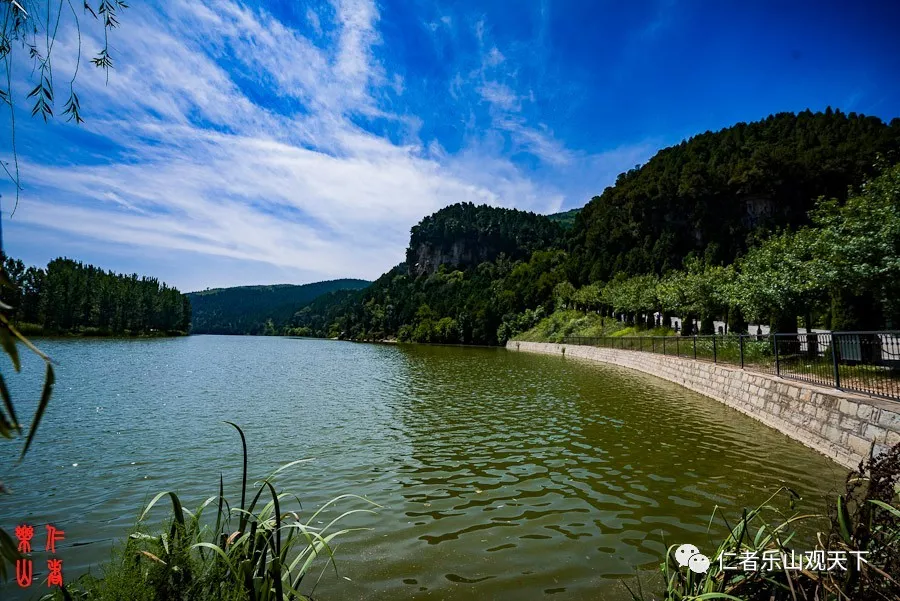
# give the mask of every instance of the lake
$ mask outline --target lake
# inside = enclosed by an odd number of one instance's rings
[[[298,495],[306,515],[341,493],[361,495],[380,505],[376,515],[355,516],[348,524],[372,529],[349,534],[337,547],[338,576],[328,569],[315,589],[315,599],[518,599],[551,596],[555,599],[628,599],[620,580],[640,570],[650,582],[668,544],[691,542],[710,555],[723,534],[717,525],[707,534],[710,516],[717,505],[733,517],[787,483],[805,498],[801,507],[821,511],[826,495],[838,490],[846,471],[806,447],[717,402],[660,379],[616,367],[500,349],[366,344],[291,338],[192,336],[187,338],[132,340],[42,339],[38,345],[58,363],[56,392],[28,457],[3,477],[13,494],[0,498],[0,524],[10,532],[20,522],[36,524],[36,552],[43,549],[44,524],[52,523],[66,532],[58,548],[66,581],[110,557],[114,543],[126,534],[143,506],[159,491],[175,490],[192,510],[217,491],[220,472],[224,475],[227,496],[239,500],[241,451],[238,434],[222,420],[240,423],[248,438],[251,477],[262,477],[290,460],[313,458],[278,475],[279,486]],[[35,405],[42,374],[40,361],[28,359],[21,375],[8,377],[21,418]],[[1,598],[34,599],[41,588],[37,576],[29,594],[8,583],[0,587]],[[11,466],[22,444],[0,443],[0,463]],[[327,517],[366,505],[346,499]],[[163,520],[169,507],[163,505],[150,516]],[[43,552],[37,552],[34,569],[45,568]],[[307,593],[319,575],[308,578]]]

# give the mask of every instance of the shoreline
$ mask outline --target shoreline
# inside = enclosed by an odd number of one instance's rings
[[[118,334],[110,333],[93,333],[75,332],[53,333],[45,333],[21,332],[27,339],[114,339],[118,340],[127,339],[177,338],[190,336],[190,334],[182,332],[174,333],[167,332],[163,333]]]
[[[783,434],[821,453],[844,467],[853,468],[873,454],[877,454],[900,442],[900,403],[846,392],[748,370],[695,360],[636,351],[547,343],[538,343],[510,340],[505,347],[510,351],[539,353],[611,364],[646,373],[677,384],[727,405],[777,430]]]

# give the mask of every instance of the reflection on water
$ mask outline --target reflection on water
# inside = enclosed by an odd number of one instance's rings
[[[844,470],[819,455],[727,407],[669,383],[635,372],[568,359],[491,349],[370,345],[298,339],[201,336],[174,340],[120,341],[44,341],[43,346],[59,363],[57,392],[32,455],[7,478],[16,496],[0,499],[0,522],[9,530],[18,522],[53,523],[66,530],[66,541],[59,549],[67,579],[109,556],[112,541],[123,535],[151,494],[173,488],[191,505],[215,493],[219,471],[237,494],[241,448],[223,419],[241,423],[248,436],[253,476],[261,476],[294,458],[316,458],[280,477],[280,484],[299,495],[307,512],[342,492],[363,495],[382,506],[377,516],[357,517],[353,523],[372,530],[350,534],[338,548],[339,577],[327,571],[315,591],[317,599],[358,598],[372,599],[517,598],[547,595],[567,599],[627,598],[618,578],[656,567],[667,544],[690,542],[711,552],[722,530],[716,524],[707,535],[709,516],[717,505],[736,515],[741,507],[758,503],[787,482],[814,508],[822,508],[824,495],[839,485]],[[40,385],[36,363],[12,383],[20,398]],[[5,466],[14,456],[13,445],[3,444],[0,453]],[[361,504],[347,502],[325,516],[323,520]],[[0,593],[18,598],[22,593],[7,586]]]

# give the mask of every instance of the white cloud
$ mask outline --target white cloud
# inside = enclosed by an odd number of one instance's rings
[[[501,53],[497,47],[493,47],[485,56],[484,61],[486,66],[494,66],[498,65],[504,61],[505,59],[504,55]]]
[[[314,32],[318,35],[322,35],[323,32],[318,14],[311,8],[309,8],[306,13],[306,17],[308,22],[312,28]]]
[[[547,163],[558,166],[567,164],[573,159],[573,154],[562,143],[555,139],[553,135],[545,125],[535,128],[527,127],[521,119],[507,117],[500,122],[499,126],[511,133],[513,139],[520,148],[532,154]]]
[[[376,5],[369,0],[336,0],[336,6],[340,27],[340,35],[335,70],[336,79],[345,86],[344,92],[356,100],[363,98],[370,80],[377,80],[383,77],[382,67],[373,60],[372,47],[381,40],[374,27],[379,17]]]
[[[496,82],[485,82],[478,90],[482,97],[493,106],[504,111],[518,111],[521,107],[518,97],[510,87],[504,84]]]
[[[102,72],[86,70],[79,79],[89,121],[84,128],[118,150],[99,161],[74,152],[51,164],[22,157],[26,189],[16,221],[38,229],[114,245],[182,251],[194,261],[218,257],[262,263],[324,279],[350,275],[374,278],[402,258],[410,227],[426,215],[453,202],[468,201],[546,212],[559,209],[564,199],[558,188],[534,181],[486,139],[477,139],[457,153],[448,153],[436,139],[424,144],[415,136],[421,121],[416,116],[391,114],[379,106],[377,91],[389,86],[398,95],[404,92],[403,76],[389,72],[377,58],[379,12],[373,0],[335,0],[332,11],[306,12],[306,19],[317,34],[334,42],[323,48],[265,12],[232,2],[183,2],[165,3],[160,14],[140,3],[128,11],[114,37],[117,66],[106,85]],[[551,165],[570,165],[575,156],[543,126],[533,127],[516,115],[522,102],[507,84],[482,80],[478,92],[496,109],[495,126],[512,137],[516,150],[529,152]],[[359,115],[383,118],[409,130],[408,140],[401,144],[363,129],[353,118]],[[506,60],[495,46],[484,61],[489,68]],[[61,57],[74,48],[74,38],[60,38]],[[72,132],[70,125],[54,124],[52,131],[64,137]],[[264,87],[273,102],[261,101],[253,86]],[[95,47],[100,41],[85,37],[85,47]],[[456,80],[460,90],[471,82]]]

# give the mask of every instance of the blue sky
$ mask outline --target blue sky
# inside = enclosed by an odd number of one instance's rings
[[[900,116],[900,4],[893,2],[740,2],[652,0],[635,2],[350,0],[242,3],[226,0],[132,3],[111,38],[115,69],[108,80],[86,61],[100,43],[97,30],[83,27],[84,54],[77,82],[86,123],[78,127],[60,120],[45,125],[18,108],[16,137],[23,188],[15,215],[10,217],[14,189],[8,181],[1,185],[6,252],[35,265],[64,254],[110,269],[154,275],[185,290],[258,283],[300,283],[342,277],[374,278],[402,260],[410,227],[432,211],[462,200],[548,213],[580,206],[613,182],[618,173],[645,161],[658,150],[692,135],[779,112],[832,107],[890,118]],[[55,48],[57,81],[74,69],[75,29],[63,26]],[[12,82],[21,106],[32,83],[26,65],[16,65]],[[3,113],[3,159],[10,161],[9,112]]]

